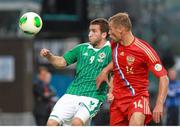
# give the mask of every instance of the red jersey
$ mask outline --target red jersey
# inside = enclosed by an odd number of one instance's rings
[[[167,74],[167,72],[164,67],[163,67],[159,58],[157,54],[151,46],[146,42],[135,37],[132,44],[128,46],[124,46],[119,43],[111,43],[112,52],[113,64],[114,77],[113,82],[113,94],[116,100],[117,99],[125,99],[121,102],[124,103],[128,102],[133,97],[134,97],[138,95],[149,96],[148,89],[148,85],[149,83],[148,78],[148,74],[149,70],[152,71],[155,76],[158,77],[162,76]]]

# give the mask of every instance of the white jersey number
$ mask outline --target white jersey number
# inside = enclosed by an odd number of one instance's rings
[[[93,56],[91,56],[90,59],[90,64],[94,63],[93,62],[95,57]]]

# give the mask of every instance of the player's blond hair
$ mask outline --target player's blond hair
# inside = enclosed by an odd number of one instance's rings
[[[117,27],[121,26],[125,27],[127,31],[130,31],[132,28],[132,24],[128,14],[125,12],[121,13],[118,13],[109,18],[109,22],[113,22],[113,24]]]

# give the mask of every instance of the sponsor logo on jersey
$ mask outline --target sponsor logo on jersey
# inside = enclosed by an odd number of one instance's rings
[[[82,55],[87,56],[88,56],[88,53],[87,52]]]
[[[156,71],[161,71],[162,69],[162,65],[160,64],[156,64],[154,67]]]
[[[131,56],[127,56],[126,58],[128,65],[132,65],[134,63],[135,59],[135,57]]]

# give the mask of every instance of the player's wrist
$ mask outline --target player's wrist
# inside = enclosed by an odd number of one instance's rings
[[[50,53],[46,55],[47,60],[48,59],[51,59],[53,55],[51,54],[53,53]]]
[[[161,100],[157,100],[156,103],[156,105],[164,105],[164,102]]]
[[[107,68],[105,68],[101,71],[105,74],[109,74],[107,73],[109,72]]]

